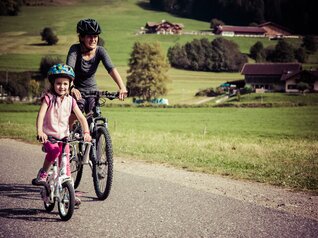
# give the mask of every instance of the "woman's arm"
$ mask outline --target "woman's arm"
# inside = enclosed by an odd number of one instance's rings
[[[127,97],[127,93],[128,93],[125,85],[124,84],[122,79],[119,73],[116,68],[114,68],[110,71],[109,75],[110,73],[110,75],[117,85],[119,89],[119,98],[120,100],[124,100],[125,97]]]

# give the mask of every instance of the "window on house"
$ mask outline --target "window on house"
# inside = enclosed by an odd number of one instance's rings
[[[288,86],[287,84],[287,89],[297,89],[297,85],[295,84],[289,84]]]

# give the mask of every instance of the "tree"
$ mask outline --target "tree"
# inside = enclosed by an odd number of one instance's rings
[[[221,25],[225,25],[226,24],[222,21],[218,19],[214,18],[213,18],[210,23],[210,28],[213,29],[217,26]]]
[[[294,54],[295,54],[295,58],[296,58],[298,62],[303,63],[305,63],[307,61],[308,55],[306,54],[306,50],[302,47],[298,47],[300,48],[295,49]]]
[[[256,61],[257,62],[261,62],[265,61],[266,56],[263,44],[261,43],[263,42],[257,41],[252,47],[251,45],[250,52],[250,57]]]
[[[273,57],[271,61],[276,62],[291,62],[295,61],[294,49],[293,46],[283,39],[281,39],[277,44],[273,53]]]
[[[306,50],[308,53],[312,54],[316,52],[318,48],[318,42],[317,38],[314,37],[316,36],[311,35],[308,35],[304,36],[304,37],[302,41],[302,45]]]
[[[304,82],[300,81],[302,82],[297,83],[296,87],[297,87],[298,90],[302,92],[303,95],[307,89],[308,90],[310,89],[310,85],[308,83]]]
[[[42,38],[42,41],[46,41],[48,44],[49,45],[54,45],[58,42],[58,38],[51,28],[47,27],[46,27],[42,30],[41,34]]]
[[[31,79],[29,83],[29,96],[30,96],[34,97],[39,95],[40,93],[40,83],[37,81],[33,79]]]
[[[133,97],[138,97],[144,100],[149,101],[154,98],[161,96],[166,95],[167,91],[167,87],[166,84],[169,80],[166,74],[169,68],[169,65],[164,55],[161,50],[159,43],[152,43],[152,44],[136,42],[133,47],[133,51],[129,60],[129,67],[127,79],[127,87],[129,91],[129,95]]]
[[[243,64],[247,62],[247,57],[240,52],[237,44],[231,41],[225,39],[221,37],[214,39],[211,43],[207,38],[200,39],[196,39],[191,42],[186,43],[183,47],[178,44],[168,50],[168,54],[169,60],[172,66],[185,69],[192,70],[201,71],[226,72],[236,72],[240,70]]]
[[[39,70],[40,72],[43,80],[44,79],[47,77],[48,70],[54,65],[63,62],[59,57],[55,57],[57,58],[50,56],[45,56],[41,58],[40,66]]]
[[[172,66],[176,68],[189,69],[190,67],[190,63],[187,57],[187,54],[184,47],[182,47],[178,42],[174,47],[170,47],[167,54],[171,65]]]
[[[15,16],[20,12],[20,9],[22,5],[22,0],[1,0],[0,5],[0,15],[4,15]]]

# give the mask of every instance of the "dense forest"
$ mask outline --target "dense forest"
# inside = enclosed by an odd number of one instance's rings
[[[315,0],[150,0],[151,7],[155,9],[169,12],[181,16],[210,22],[213,18],[221,20],[228,25],[245,25],[258,24],[269,21],[273,22],[282,26],[286,27],[296,34],[311,34],[318,35],[318,27],[314,27],[318,20],[318,15]]]

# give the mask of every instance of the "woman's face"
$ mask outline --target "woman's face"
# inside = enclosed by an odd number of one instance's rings
[[[62,78],[62,77],[60,78],[56,78],[54,82],[54,90],[56,94],[63,97],[69,93],[70,81],[70,79],[66,78]]]
[[[86,35],[82,37],[81,38],[81,39],[87,49],[92,50],[96,48],[97,47],[98,39],[98,35]]]

